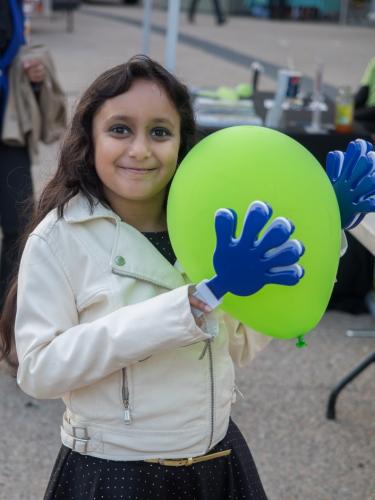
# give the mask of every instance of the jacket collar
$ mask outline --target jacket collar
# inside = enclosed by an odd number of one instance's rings
[[[79,223],[101,218],[108,218],[118,222],[122,219],[110,209],[105,207],[102,203],[96,200],[92,210],[86,197],[80,193],[79,193],[67,203],[64,209],[64,219],[69,223]]]
[[[69,223],[81,223],[97,219],[109,219],[115,222],[116,229],[111,252],[110,263],[113,273],[149,282],[168,289],[173,289],[188,283],[188,279],[181,265],[177,260],[173,267],[143,234],[132,226],[122,221],[117,214],[97,201],[91,211],[87,198],[80,194],[70,200],[64,209],[64,219]]]

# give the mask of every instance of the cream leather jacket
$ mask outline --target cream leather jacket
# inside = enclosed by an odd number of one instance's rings
[[[206,326],[201,330],[195,323],[189,304],[187,278],[177,263],[173,267],[139,231],[123,222],[110,210],[99,204],[90,212],[86,199],[79,194],[69,202],[63,217],[59,219],[55,211],[51,212],[30,236],[22,257],[19,280],[16,326],[16,341],[19,360],[18,383],[25,392],[36,398],[62,398],[66,406],[61,433],[63,444],[81,453],[114,460],[140,460],[150,458],[179,458],[204,454],[225,436],[235,391],[233,361],[242,366],[271,340],[247,328],[223,313],[214,312],[206,316]]]

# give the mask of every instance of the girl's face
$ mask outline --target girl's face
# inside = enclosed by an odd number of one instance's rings
[[[103,185],[105,195],[113,210],[121,216],[141,205],[157,210],[163,207],[167,186],[175,172],[180,144],[180,117],[176,109],[161,86],[149,80],[140,79],[135,81],[127,92],[109,99],[100,107],[93,120],[93,138],[95,150],[95,165],[97,173]]]

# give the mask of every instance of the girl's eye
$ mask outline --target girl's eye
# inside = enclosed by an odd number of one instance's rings
[[[152,136],[159,138],[163,138],[171,136],[171,132],[166,128],[162,127],[157,127],[152,130]]]
[[[110,132],[115,134],[118,135],[124,135],[129,133],[130,131],[130,130],[127,126],[123,125],[115,125],[110,128]]]

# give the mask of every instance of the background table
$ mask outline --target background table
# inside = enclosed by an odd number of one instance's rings
[[[283,120],[283,125],[279,130],[285,133],[299,142],[307,148],[317,159],[324,166],[328,152],[336,149],[341,150],[345,150],[349,142],[359,137],[372,141],[371,137],[362,125],[356,122],[353,125],[353,130],[348,133],[336,133],[333,126],[334,118],[334,102],[329,98],[325,96],[325,102],[328,110],[322,113],[322,125],[326,129],[326,133],[310,133],[306,132],[306,127],[311,123],[311,113],[306,106],[299,110],[295,110],[291,109],[284,111]],[[270,92],[257,92],[253,97],[254,108],[256,113],[264,123],[266,118],[267,110],[265,106],[265,102],[273,98],[274,94]],[[200,126],[198,121],[198,138],[200,139],[213,132],[223,128],[218,120],[215,125],[209,126]],[[305,104],[307,105],[310,97],[306,97]]]

